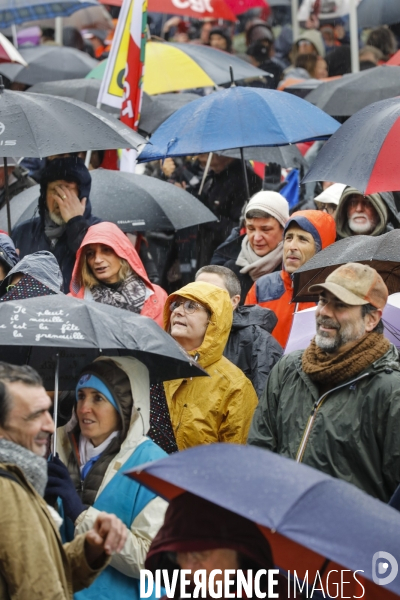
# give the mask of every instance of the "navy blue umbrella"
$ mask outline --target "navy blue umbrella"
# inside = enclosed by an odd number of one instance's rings
[[[399,512],[344,481],[333,478],[309,467],[257,447],[228,444],[215,444],[193,448],[152,463],[148,463],[128,472],[129,476],[137,480],[168,500],[185,491],[195,494],[257,523],[271,544],[275,564],[286,571],[296,569],[298,575],[303,579],[308,568],[308,582],[314,580],[316,571],[320,572],[322,581],[332,569],[360,570],[356,575],[366,589],[363,598],[388,599],[400,594],[400,575],[389,581],[396,572],[396,561],[400,556],[400,516]],[[351,597],[350,587],[344,587],[344,596]],[[378,555],[382,551],[391,555],[393,560]],[[388,583],[384,586],[374,583],[378,578]],[[353,596],[361,596],[362,590],[359,585]]]
[[[81,9],[93,6],[98,6],[97,0],[59,0],[55,1],[49,0],[12,0],[2,3],[0,10],[0,29],[4,29],[14,24],[19,24],[30,21],[54,18],[68,16]]]
[[[192,155],[238,148],[244,148],[266,146],[279,146],[320,139],[325,139],[334,133],[340,125],[336,120],[309,103],[295,96],[278,91],[247,87],[233,87],[198,99],[179,109],[156,130],[151,139],[151,145],[144,149],[138,161],[144,162],[171,157]]]

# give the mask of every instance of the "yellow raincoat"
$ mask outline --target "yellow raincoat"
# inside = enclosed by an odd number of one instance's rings
[[[178,296],[197,301],[207,307],[212,312],[203,342],[199,348],[190,352],[192,356],[198,355],[198,363],[206,370],[210,377],[198,377],[187,379],[180,379],[164,382],[164,386],[174,431],[179,450],[199,445],[217,442],[246,443],[247,437],[253,414],[258,402],[255,390],[242,371],[222,355],[232,326],[233,312],[231,303],[227,292],[213,285],[202,282],[191,283],[169,296],[164,309],[164,328],[169,332],[171,315],[169,304]]]

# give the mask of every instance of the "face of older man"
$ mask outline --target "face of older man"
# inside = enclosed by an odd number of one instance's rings
[[[363,316],[362,306],[352,306],[345,303],[325,289],[320,295],[316,313],[316,320],[317,332],[315,340],[318,347],[327,352],[334,353],[347,343],[355,341],[359,339],[365,334],[370,332],[375,328],[379,321],[382,313],[379,309]]]
[[[354,194],[349,199],[346,206],[347,210],[348,224],[351,231],[358,235],[363,234],[365,235],[371,233],[375,228],[378,223],[379,218],[376,210],[369,200],[360,194]]]
[[[45,456],[47,451],[50,436],[54,431],[54,423],[49,411],[51,405],[51,401],[45,390],[42,386],[34,386],[28,385],[18,381],[6,384],[9,392],[11,404],[10,411],[7,417],[4,427],[0,427],[0,437],[13,442],[31,451],[39,456]]]

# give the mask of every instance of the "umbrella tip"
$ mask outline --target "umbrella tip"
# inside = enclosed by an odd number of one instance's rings
[[[233,67],[231,66],[229,67],[231,82],[231,87],[236,87],[235,81],[234,78]]]

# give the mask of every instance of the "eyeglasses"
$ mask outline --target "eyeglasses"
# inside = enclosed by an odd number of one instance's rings
[[[315,204],[318,210],[323,211],[325,210],[328,214],[333,215],[337,207],[335,204],[331,203],[325,203],[317,201],[315,201]]]
[[[206,308],[202,305],[198,303],[191,300],[176,300],[171,303],[169,307],[170,311],[173,312],[178,308],[182,306],[185,313],[188,314],[192,314],[196,311],[201,309],[208,312]]]
[[[347,204],[348,208],[356,208],[360,203],[362,207],[367,208],[371,207],[372,206],[371,202],[367,199],[362,197],[350,198]]]

